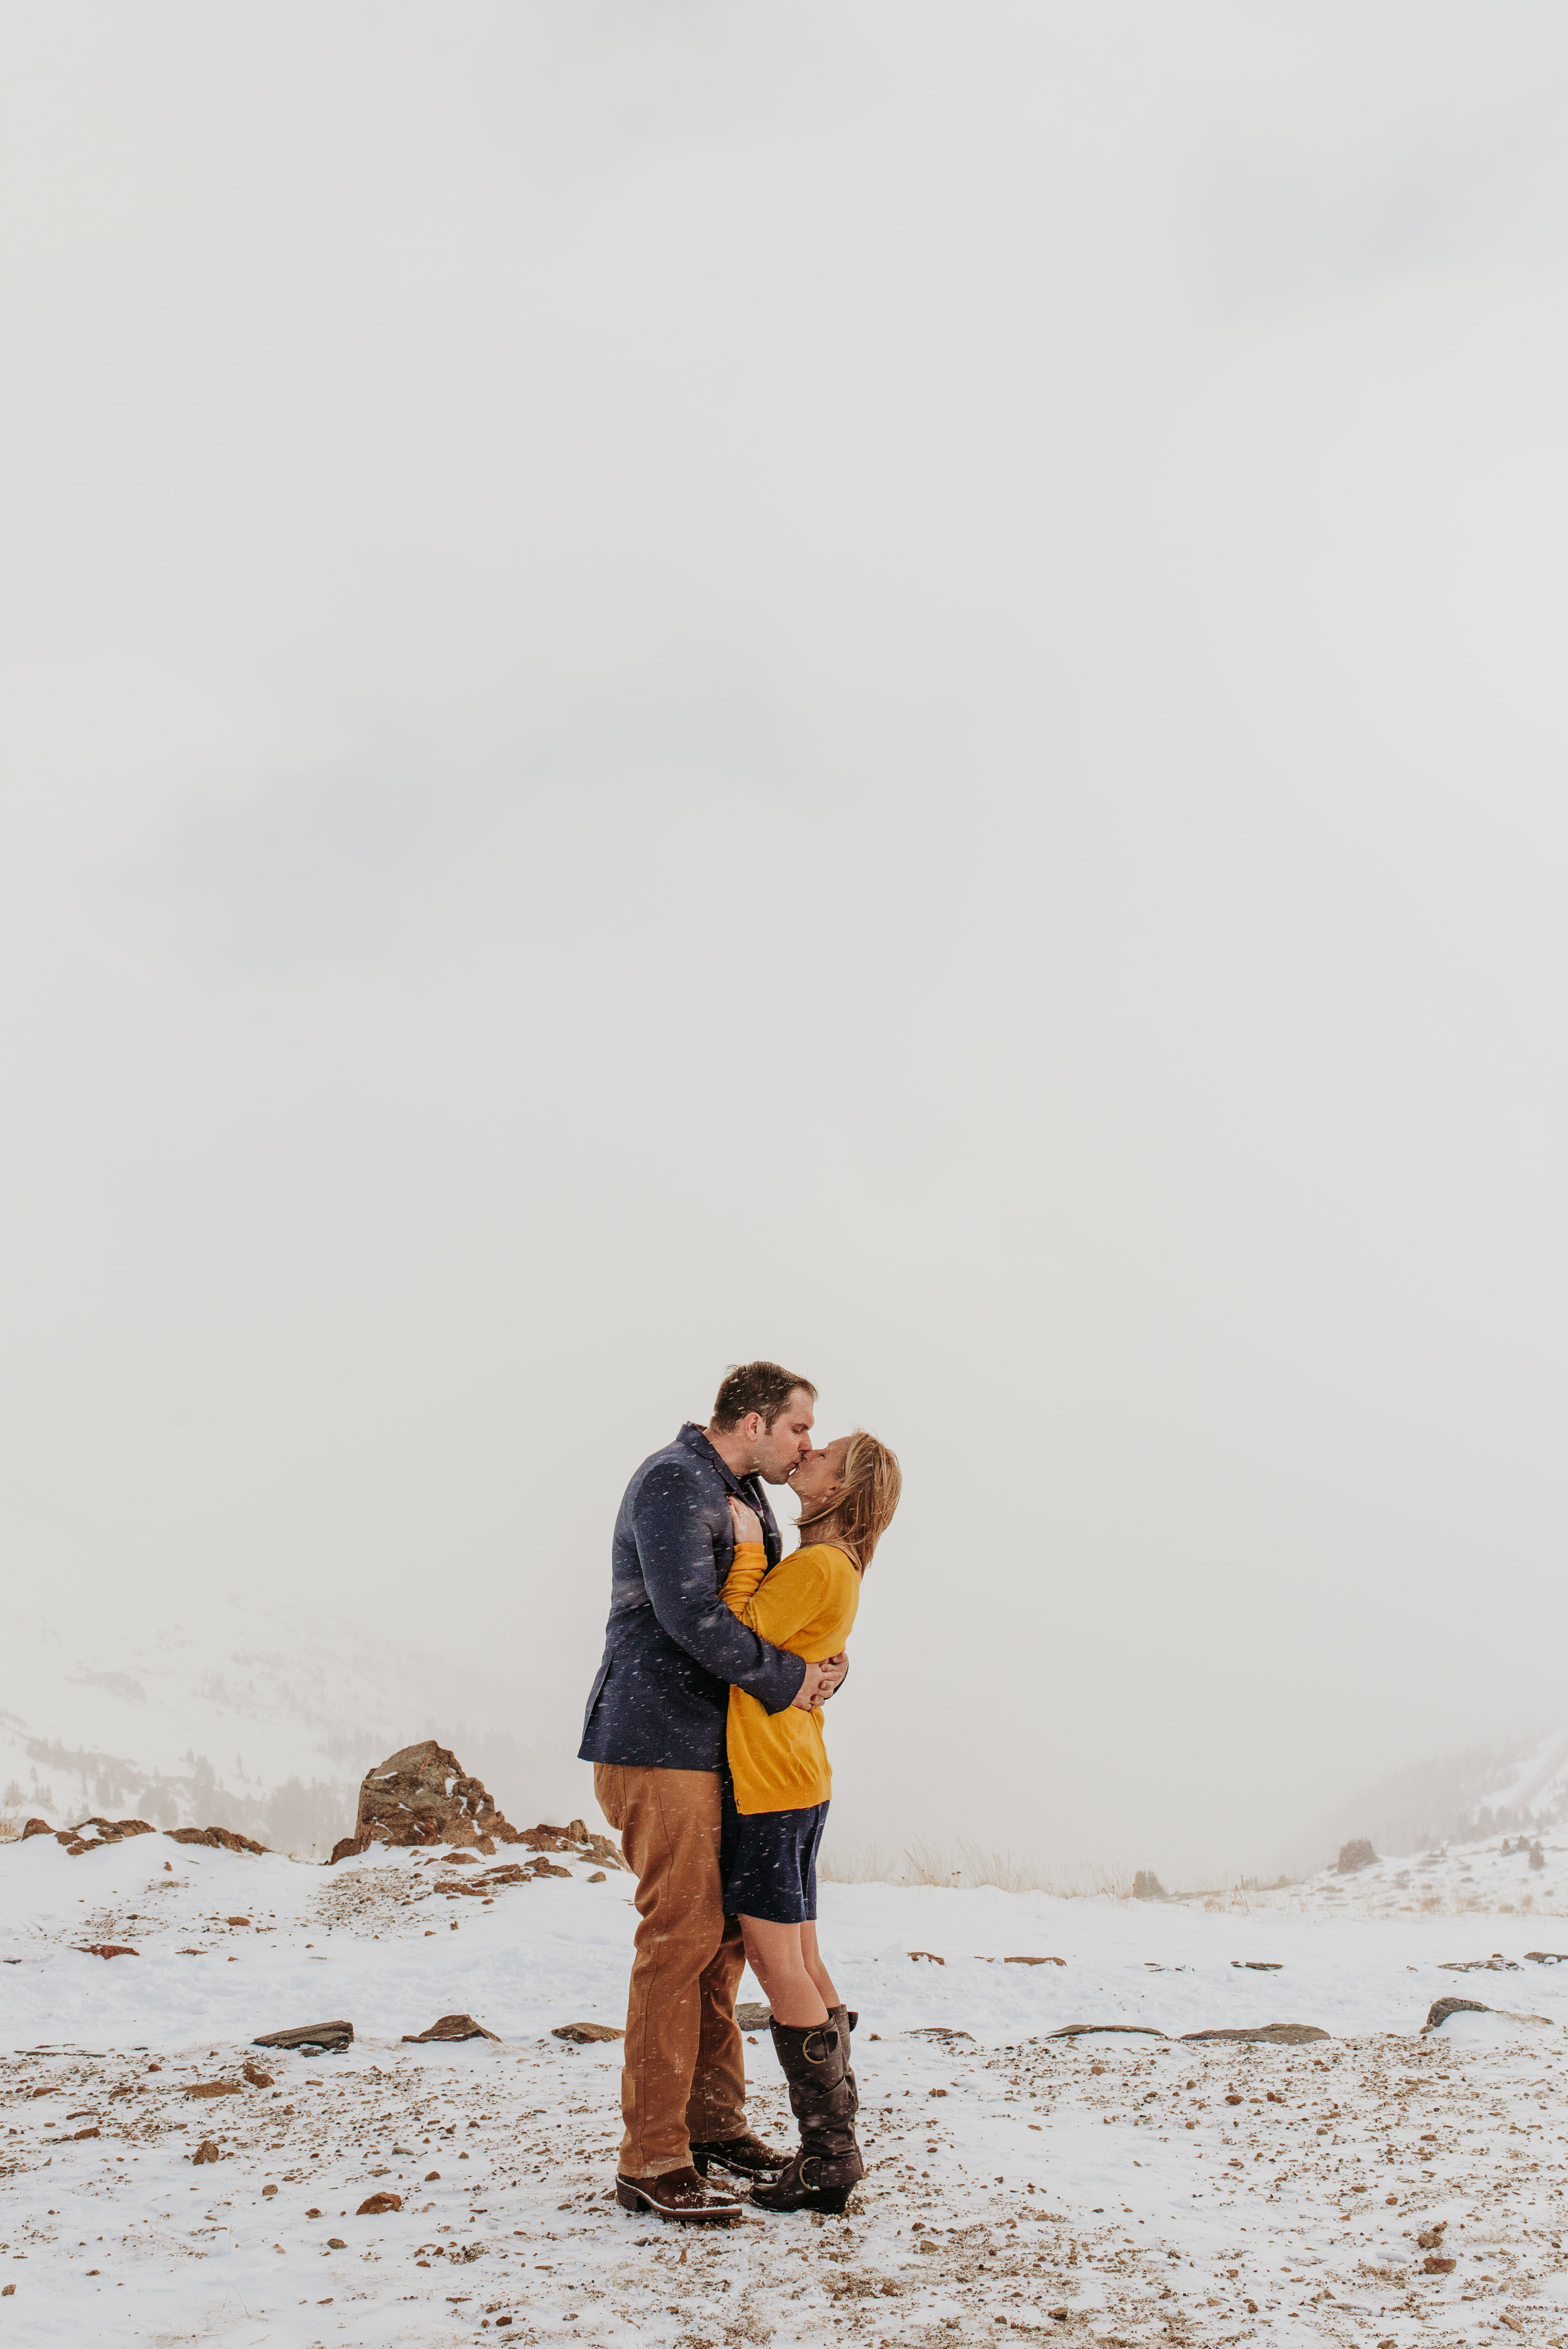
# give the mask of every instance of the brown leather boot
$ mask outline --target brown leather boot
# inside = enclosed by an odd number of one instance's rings
[[[692,2165],[706,2178],[714,2167],[748,2184],[775,2178],[787,2165],[789,2157],[749,2133],[723,2140],[691,2143]]]
[[[801,2145],[776,2183],[753,2188],[752,2202],[777,2210],[809,2209],[841,2214],[853,2187],[864,2176],[864,2164],[854,2133],[859,2091],[848,2061],[849,2033],[846,2015],[842,2021],[830,2016],[823,2025],[804,2027],[770,2023],[776,2052],[789,2085],[791,2106],[801,2127]]]
[[[654,2177],[636,2178],[617,2175],[616,2199],[622,2208],[634,2211],[646,2209],[664,2219],[685,2222],[728,2220],[738,2216],[741,2207],[739,2196],[707,2187],[694,2167],[688,2166]]]

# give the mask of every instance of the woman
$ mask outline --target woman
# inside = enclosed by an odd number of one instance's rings
[[[740,1919],[748,1962],[772,2006],[772,2038],[801,2130],[801,2145],[774,2185],[754,2187],[752,2200],[773,2209],[841,2211],[865,2168],[853,2132],[859,2095],[849,2063],[851,2019],[820,1958],[816,1934],[816,1865],[831,1786],[820,1713],[790,1708],[770,1716],[757,1700],[732,1685],[727,1731],[734,1813],[726,1818],[725,1910]],[[856,1616],[861,1578],[897,1507],[903,1482],[896,1456],[877,1439],[859,1430],[810,1454],[790,1480],[801,1509],[797,1528],[814,1537],[769,1573],[755,1512],[732,1497],[737,1547],[722,1596],[734,1613],[772,1644],[817,1662],[841,1651]]]

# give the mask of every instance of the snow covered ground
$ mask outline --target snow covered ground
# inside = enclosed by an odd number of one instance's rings
[[[559,2041],[556,2024],[621,2021],[633,1919],[627,1878],[585,1868],[479,1895],[440,1889],[478,1877],[446,1856],[371,1854],[334,1869],[141,1836],[73,1857],[50,1837],[0,1846],[1,2344],[438,2344],[483,2336],[555,2342],[951,2344],[1068,2333],[1108,2341],[1567,2342],[1568,1971],[1525,1954],[1568,1945],[1568,1926],[1537,1911],[1342,1913],[1370,1899],[1360,1878],[1233,1908],[877,1886],[824,1887],[823,1940],[861,2024],[855,2042],[870,2175],[843,2221],[756,2214],[715,2235],[662,2228],[614,2206],[618,2048]],[[1113,2023],[1166,2034],[1290,2022],[1332,2034],[1294,2046],[1115,2033],[1051,2038],[1063,2026]],[[354,2047],[338,2056],[262,2055],[258,2033],[339,2016],[355,2023]],[[765,2033],[752,2050],[755,2122],[785,2138],[786,2107]],[[410,2046],[401,2037],[461,2009],[500,2040]],[[1458,1994],[1521,2017],[1463,2013],[1422,2036],[1431,2001]],[[1511,1861],[1471,1854],[1470,1891],[1493,1876],[1518,1898]],[[396,2213],[356,2215],[377,2190],[402,2197]],[[137,1956],[83,1955],[91,1942],[133,1944]],[[208,2100],[185,2092],[221,2080],[241,2087]],[[248,2056],[272,2084],[242,2083]],[[222,2158],[192,2165],[204,2137]]]

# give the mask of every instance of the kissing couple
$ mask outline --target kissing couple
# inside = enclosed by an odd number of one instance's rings
[[[624,2054],[618,2201],[681,2222],[730,2218],[742,2197],[710,2181],[714,2171],[750,2187],[752,2201],[769,2209],[841,2211],[864,2167],[853,2129],[859,2102],[849,2047],[855,2018],[841,2002],[817,1946],[817,1864],[831,1785],[820,1709],[843,1681],[863,1576],[900,1501],[901,1472],[893,1452],[862,1430],[812,1446],[816,1387],[772,1361],[753,1361],[727,1373],[706,1429],[691,1422],[633,1474],[613,1537],[611,1606],[603,1656],[588,1701],[580,1757],[593,1762],[595,1796],[637,1878],[635,1937]],[[801,2136],[792,2154],[773,2150],[747,2127],[743,2042],[734,2000],[747,1961],[771,2004],[771,2035]],[[765,1486],[793,1487],[800,1544],[787,1558]]]

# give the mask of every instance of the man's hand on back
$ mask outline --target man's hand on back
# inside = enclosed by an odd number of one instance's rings
[[[842,1653],[819,1663],[807,1662],[800,1688],[792,1702],[792,1709],[815,1710],[832,1694],[848,1671],[848,1653]]]

